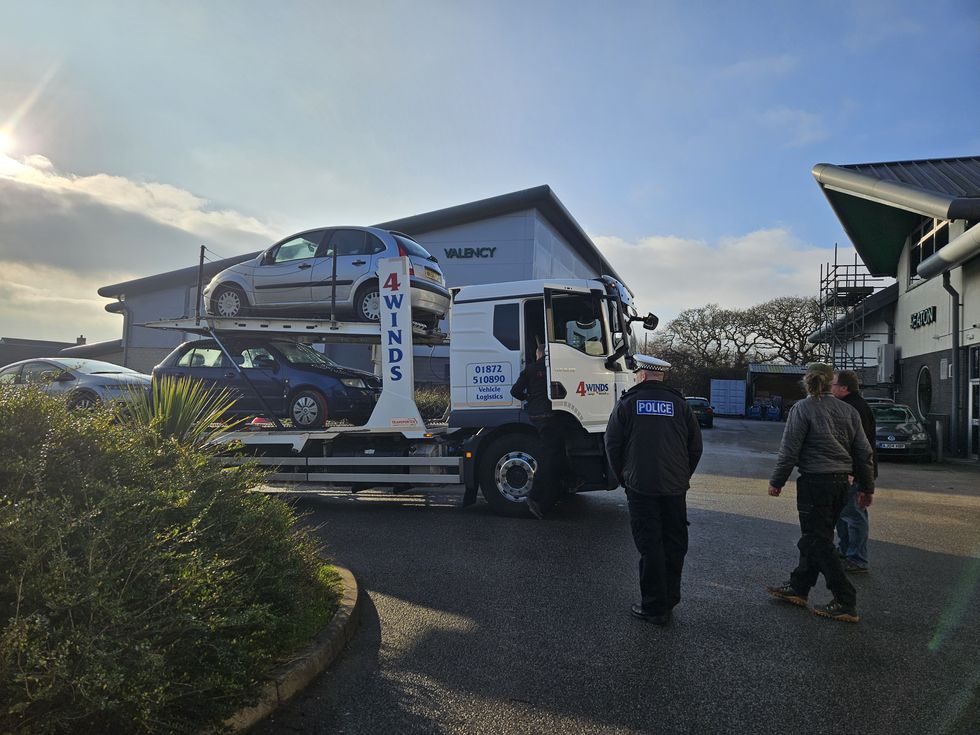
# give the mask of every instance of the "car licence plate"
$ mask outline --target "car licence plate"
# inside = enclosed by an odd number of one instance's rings
[[[906,443],[900,443],[880,442],[878,445],[879,448],[884,449],[906,449]]]
[[[436,270],[425,267],[424,272],[425,277],[435,282],[440,283],[442,282],[442,277],[440,273]]]

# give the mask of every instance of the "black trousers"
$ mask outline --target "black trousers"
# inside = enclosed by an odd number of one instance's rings
[[[656,615],[664,614],[678,604],[681,598],[681,580],[684,560],[688,547],[688,527],[685,495],[647,495],[627,489],[627,495],[633,539],[640,555],[639,566],[641,605],[646,612]]]
[[[539,503],[546,506],[555,501],[562,493],[562,482],[570,472],[566,453],[565,440],[567,429],[566,423],[560,416],[531,417],[532,423],[538,431],[540,449],[532,487],[529,493],[529,497]]]
[[[828,588],[841,604],[852,606],[856,601],[856,590],[848,579],[834,547],[834,530],[842,510],[847,503],[848,491],[848,478],[846,474],[806,474],[797,479],[797,507],[799,512],[801,535],[798,545],[800,556],[799,564],[791,575],[791,585],[801,596],[806,596],[817,581],[819,574],[823,574]]]

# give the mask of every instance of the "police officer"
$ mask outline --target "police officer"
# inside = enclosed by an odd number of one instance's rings
[[[511,395],[518,400],[526,402],[530,421],[538,431],[540,449],[531,489],[525,500],[528,509],[536,518],[541,519],[559,493],[561,478],[567,462],[565,454],[565,427],[562,418],[554,412],[548,395],[547,378],[543,344],[536,347],[536,360],[527,366],[511,389]]]
[[[624,393],[611,414],[605,436],[607,456],[619,482],[626,489],[633,539],[640,555],[639,566],[641,603],[632,605],[631,611],[634,616],[661,626],[669,625],[672,608],[679,603],[683,561],[688,548],[686,493],[703,451],[701,433],[695,416],[681,393],[663,382],[671,364],[653,357],[635,355],[638,384]]]

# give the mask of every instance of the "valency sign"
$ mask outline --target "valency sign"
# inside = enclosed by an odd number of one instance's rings
[[[910,323],[911,329],[917,329],[926,325],[933,324],[936,320],[937,310],[937,306],[931,306],[911,314]]]
[[[482,247],[474,248],[470,247],[462,248],[457,248],[444,248],[444,252],[447,259],[491,258],[494,256],[497,247]]]

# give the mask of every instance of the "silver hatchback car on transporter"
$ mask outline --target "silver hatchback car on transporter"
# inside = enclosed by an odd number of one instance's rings
[[[450,298],[442,271],[436,259],[419,244],[405,234],[369,227],[334,227],[309,230],[285,238],[254,258],[232,266],[218,273],[205,288],[203,294],[206,311],[213,316],[230,318],[249,315],[288,311],[329,315],[334,309],[337,316],[347,316],[359,321],[377,321],[380,317],[379,283],[376,276],[379,259],[408,255],[411,263],[411,290],[413,318],[433,328],[448,310]]]

